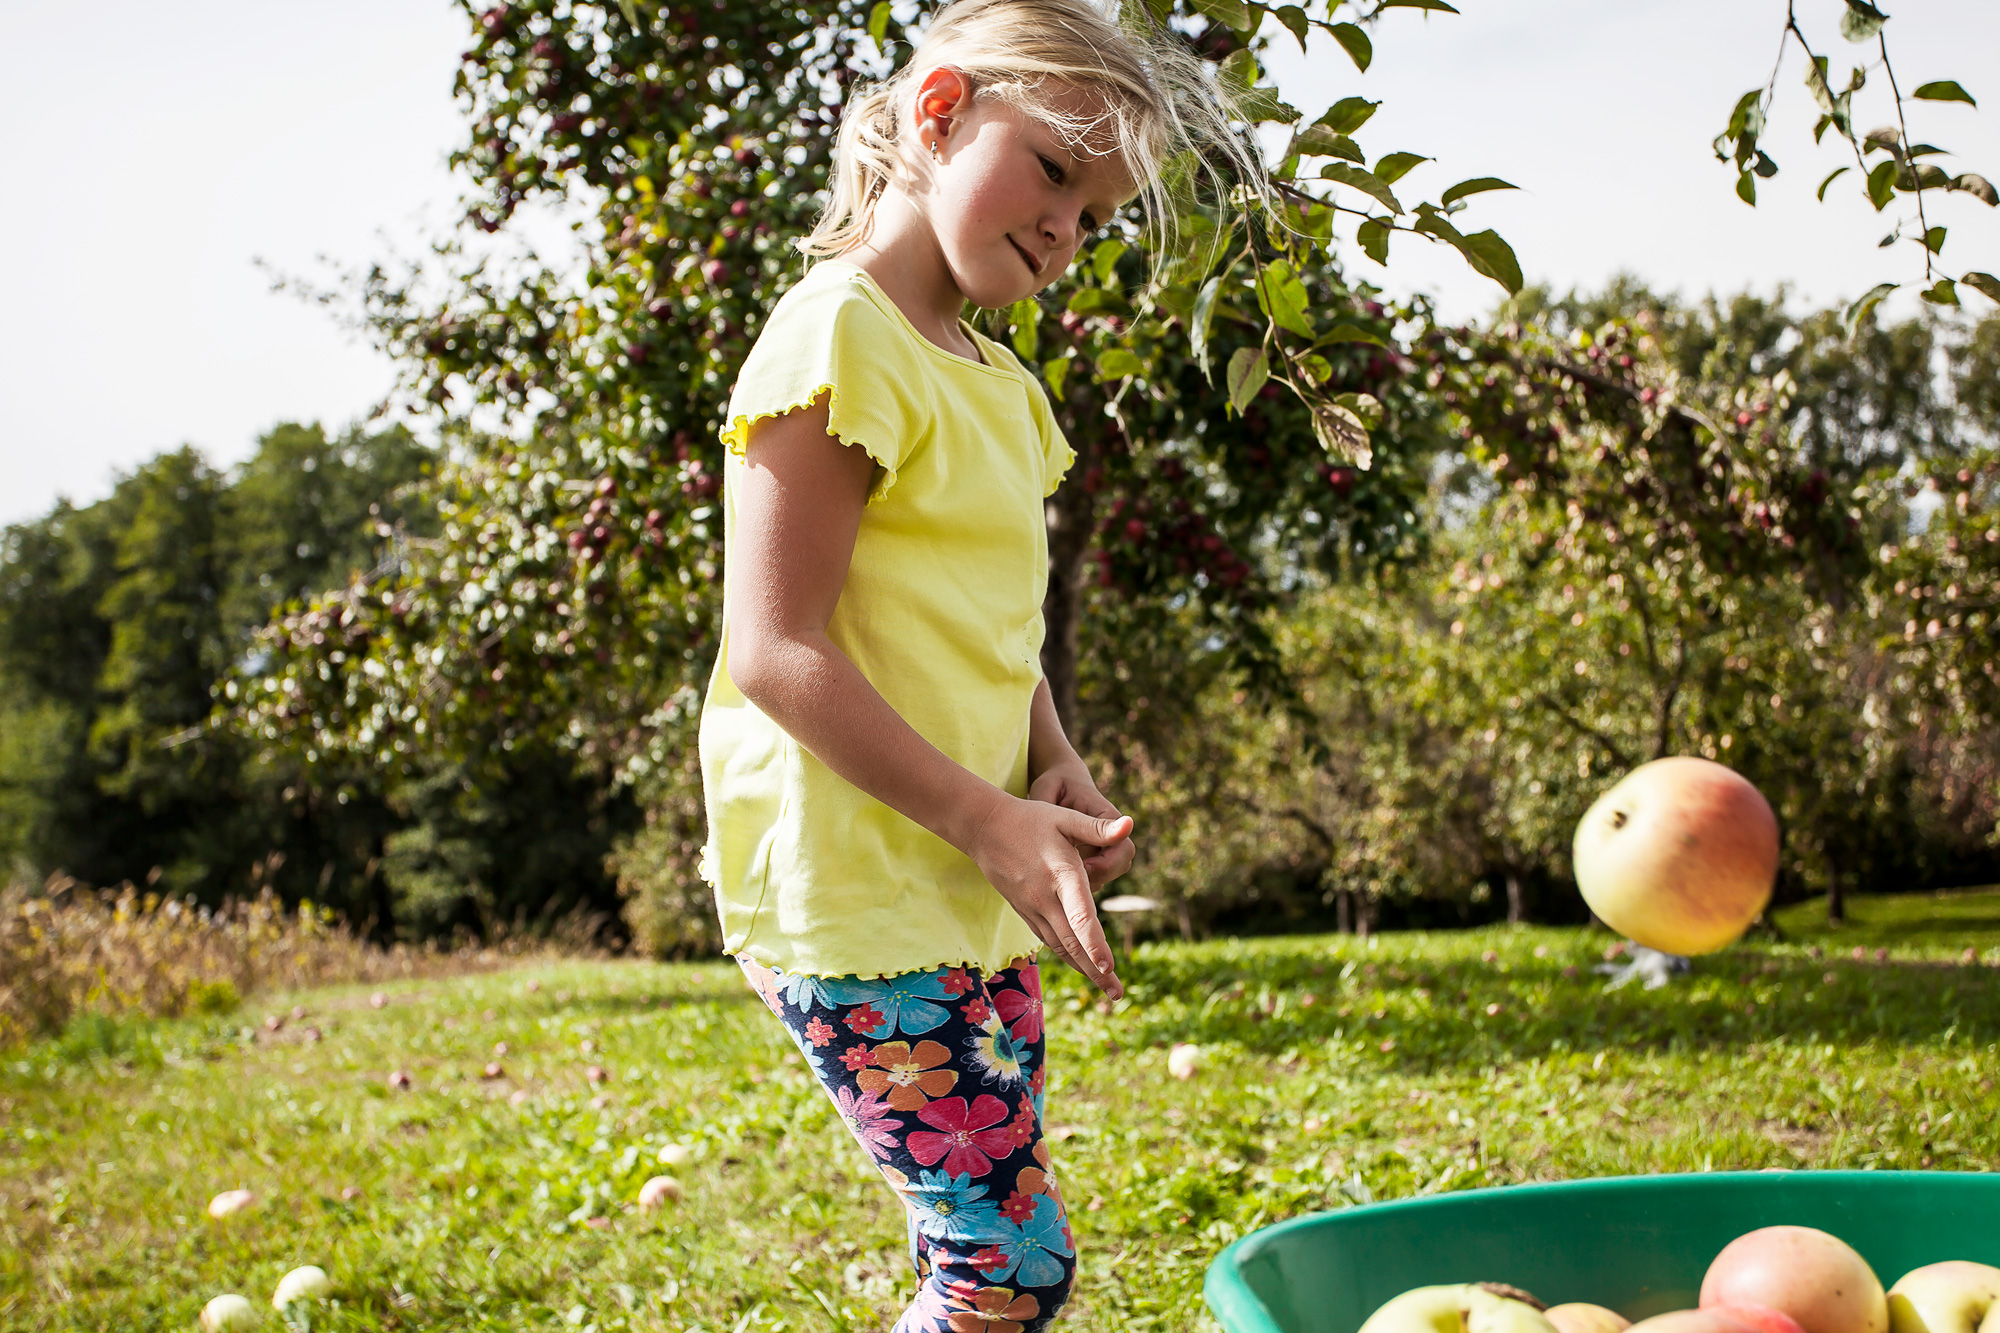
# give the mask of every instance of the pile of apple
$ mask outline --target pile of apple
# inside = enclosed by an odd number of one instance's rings
[[[2000,1333],[2000,1268],[1961,1260],[1933,1263],[1908,1272],[1886,1291],[1863,1257],[1836,1237],[1808,1227],[1776,1226],[1749,1232],[1727,1245],[1711,1264],[1700,1287],[1698,1308],[1659,1314],[1634,1324],[1613,1310],[1582,1302],[1549,1307],[1522,1290],[1493,1282],[1421,1287],[1390,1300],[1367,1320],[1359,1333],[1624,1333],[1847,1333]]]

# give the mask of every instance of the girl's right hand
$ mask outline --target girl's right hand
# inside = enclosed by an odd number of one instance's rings
[[[1130,836],[1134,823],[1129,817],[1097,818],[1059,806],[1002,795],[985,816],[967,851],[996,890],[1008,901],[1042,941],[1114,1000],[1123,996],[1112,954],[1101,927],[1078,844],[1103,848]]]

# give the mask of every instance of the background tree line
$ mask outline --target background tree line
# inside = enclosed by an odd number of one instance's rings
[[[1374,104],[1347,97],[1309,125],[1259,80],[1259,44],[1322,27],[1365,69],[1383,5],[1282,7],[1200,0],[1167,15],[1240,93],[1249,119],[1289,127],[1278,220],[1182,190],[1181,250],[1154,263],[1132,218],[1057,286],[990,321],[1043,376],[1080,460],[1052,505],[1047,672],[1073,729],[1149,834],[1135,886],[1169,899],[1182,930],[1503,910],[1566,913],[1567,832],[1589,798],[1625,766],[1661,752],[1714,753],[1764,784],[1787,821],[1787,893],[1939,883],[1992,873],[1995,328],[1953,310],[1883,327],[1865,302],[1839,317],[1752,299],[1687,307],[1626,284],[1586,299],[1523,292],[1487,326],[1453,328],[1346,275],[1332,242],[1335,209],[1370,209],[1363,247],[1376,260],[1422,236],[1453,246],[1510,291],[1520,280],[1505,242],[1462,221],[1474,180],[1406,213],[1408,152],[1369,161],[1359,141]],[[494,231],[527,199],[559,195],[596,210],[593,264],[581,279],[528,264],[502,270],[446,246],[440,271],[354,274],[364,319],[443,426],[444,448],[409,478],[383,463],[327,523],[350,544],[315,568],[268,567],[213,538],[193,589],[251,583],[270,595],[228,620],[195,595],[108,597],[116,563],[35,554],[103,505],[14,531],[5,615],[27,626],[69,622],[105,651],[39,685],[33,634],[8,661],[8,746],[9,849],[19,865],[114,877],[150,874],[212,897],[257,875],[411,933],[622,897],[628,929],[656,953],[712,947],[692,740],[719,594],[718,425],[732,373],[773,301],[804,269],[789,242],[811,223],[846,89],[857,71],[886,71],[922,11],[862,0],[670,7],[526,0],[467,10],[468,227]],[[186,658],[173,706],[141,711],[118,635],[153,634]],[[122,535],[164,461],[128,480],[98,524]],[[122,724],[150,783],[121,783],[104,742]],[[153,841],[108,837],[98,861],[82,860],[95,831],[145,816]],[[222,501],[258,467],[203,483]]]

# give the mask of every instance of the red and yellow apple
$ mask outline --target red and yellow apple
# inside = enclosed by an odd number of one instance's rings
[[[1973,1333],[1982,1328],[2000,1329],[2000,1268],[1967,1261],[1945,1261],[1920,1267],[1904,1275],[1887,1292],[1891,1333]]]
[[[1745,1233],[1725,1247],[1707,1269],[1700,1292],[1700,1307],[1750,1307],[1787,1316],[1807,1333],[1889,1333],[1889,1308],[1882,1285],[1865,1260],[1846,1243],[1823,1231],[1799,1226],[1772,1226]]]
[[[1409,1290],[1387,1302],[1370,1316],[1358,1333],[1557,1333],[1532,1297],[1500,1284],[1473,1283],[1430,1286]]]
[[[1578,826],[1573,847],[1574,870],[1581,893],[1600,920],[1636,942],[1664,952],[1683,956],[1711,952],[1737,939],[1767,905],[1775,879],[1779,852],[1778,828],[1772,809],[1753,784],[1725,766],[1697,757],[1670,757],[1645,764],[1631,771],[1592,805]]]
[[[1801,1333],[1800,1324],[1780,1312],[1762,1307],[1715,1305],[1692,1310],[1680,1310],[1657,1315],[1631,1326],[1632,1333]]]
[[[1631,1321],[1618,1313],[1603,1306],[1580,1302],[1573,1302],[1553,1306],[1544,1312],[1545,1318],[1561,1333],[1622,1333],[1631,1326]]]

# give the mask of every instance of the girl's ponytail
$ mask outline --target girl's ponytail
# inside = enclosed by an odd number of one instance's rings
[[[866,240],[872,225],[875,204],[897,171],[896,119],[903,80],[897,77],[868,87],[849,100],[837,135],[827,207],[812,232],[797,244],[805,253],[817,256],[836,255]]]

